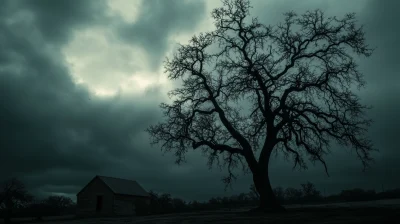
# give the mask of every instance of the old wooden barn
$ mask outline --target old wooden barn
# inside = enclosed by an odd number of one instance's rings
[[[95,176],[77,195],[77,215],[81,216],[104,215],[136,215],[136,209],[140,206],[148,206],[150,203],[150,199],[149,195],[136,181],[104,176]]]

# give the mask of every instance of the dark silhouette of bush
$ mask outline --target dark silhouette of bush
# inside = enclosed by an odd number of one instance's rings
[[[41,200],[35,200],[31,202],[31,203],[16,211],[16,216],[21,217],[34,217],[38,220],[42,220],[42,218],[48,216],[52,216],[71,215],[76,214],[76,205],[69,197],[63,196],[49,196],[48,198]]]
[[[220,198],[218,198],[212,197],[208,202],[208,207],[211,209],[215,209],[220,208],[222,203]]]
[[[177,198],[176,197],[172,199],[173,210],[176,212],[182,212],[186,211],[186,207],[187,207],[186,203],[183,199]]]
[[[148,212],[151,214],[158,214],[175,213],[188,211],[190,206],[182,199],[176,197],[172,198],[170,194],[166,194],[166,193],[160,195],[153,191],[149,191],[150,197],[150,204],[148,207]]]
[[[150,198],[150,206],[149,210],[150,214],[157,214],[161,213],[161,206],[159,202],[158,195],[158,194],[153,191],[151,191],[149,192]]]
[[[273,189],[273,191],[279,203],[284,204],[285,202],[285,192],[284,188],[280,187],[277,187]]]
[[[135,203],[135,212],[137,216],[142,216],[149,215],[150,213],[150,208],[149,210],[150,205],[146,204],[146,202],[142,200],[140,200]]]
[[[169,213],[173,212],[173,207],[171,195],[169,194],[164,193],[159,196],[158,201],[161,208],[162,213]]]
[[[243,207],[256,206],[258,202],[257,196],[250,186],[250,193],[242,193],[228,197],[211,197],[207,202],[200,202],[196,200],[190,201],[188,203],[181,199],[176,197],[173,197],[169,194],[162,194],[160,195],[150,190],[151,203],[150,206],[150,214],[160,214],[184,212],[192,212],[208,210],[233,209]],[[372,190],[365,191],[365,190],[359,188],[347,190],[343,190],[340,194],[332,195],[325,197],[322,196],[320,191],[318,191],[313,183],[308,182],[300,185],[298,189],[290,187],[290,188],[277,187],[273,189],[275,195],[281,204],[297,204],[320,203],[331,203],[349,201],[360,201],[395,198],[400,198],[400,189],[389,190],[384,192],[376,193]],[[145,215],[138,212],[137,215]]]
[[[389,199],[400,198],[400,189],[392,189],[382,192],[380,192],[376,194],[377,199]]]
[[[285,197],[287,202],[290,203],[300,203],[302,200],[303,194],[301,190],[293,188],[287,188],[285,191]]]
[[[354,188],[356,189],[344,190],[340,193],[340,197],[345,201],[360,201],[375,200],[376,198],[376,194],[375,190],[369,190],[365,191],[365,190],[358,188]]]

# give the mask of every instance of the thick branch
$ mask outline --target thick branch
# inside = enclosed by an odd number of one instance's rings
[[[208,141],[201,141],[197,142],[193,142],[192,146],[194,150],[202,146],[207,146],[213,150],[221,152],[228,152],[232,154],[239,154],[243,155],[243,150],[238,148],[234,148],[226,145],[216,144],[214,144]]]

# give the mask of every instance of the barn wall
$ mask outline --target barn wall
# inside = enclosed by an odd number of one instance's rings
[[[89,184],[77,197],[77,204],[78,208],[77,210],[77,214],[82,216],[91,215],[108,215],[112,214],[113,210],[114,198],[113,192],[100,180],[96,178],[96,179]],[[96,204],[98,195],[103,195],[103,204],[101,212],[96,212]]]
[[[126,195],[115,195],[114,198],[114,213],[117,215],[135,215],[136,213],[136,207],[141,206],[143,206],[139,203],[144,203],[148,205],[150,204],[150,199],[148,198],[139,197]]]

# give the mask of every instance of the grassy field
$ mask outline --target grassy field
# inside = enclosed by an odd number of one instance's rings
[[[284,223],[318,223],[323,224],[354,223],[397,223],[390,220],[399,220],[400,216],[400,210],[392,208],[356,208],[351,209],[347,208],[304,208],[290,209],[287,213],[281,214],[247,214],[243,212],[204,212],[181,214],[174,214],[159,216],[136,217],[130,218],[97,218],[63,221],[51,221],[46,223],[65,224],[126,224],[130,223],[135,224],[175,224],[203,223],[228,224],[251,223],[273,223],[277,224]]]
[[[107,218],[94,218],[86,219],[66,220],[62,221],[55,218],[46,218],[44,222],[36,222],[39,223],[69,224],[150,224],[155,223],[159,224],[186,223],[214,223],[227,224],[250,223],[318,223],[322,224],[351,223],[400,223],[400,200],[382,200],[384,201],[363,202],[343,203],[324,205],[300,206],[302,205],[288,206],[288,212],[280,214],[265,214],[247,213],[247,209],[243,209],[232,211],[213,211],[162,215],[141,217]],[[393,222],[389,220],[398,220]],[[63,217],[66,218],[73,218],[71,217]]]

